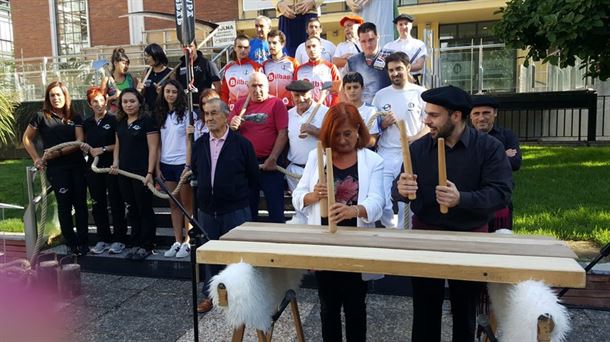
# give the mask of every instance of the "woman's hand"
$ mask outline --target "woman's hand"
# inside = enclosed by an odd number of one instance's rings
[[[192,125],[187,125],[186,130],[187,135],[192,134],[194,134],[195,130],[195,127]]]
[[[326,184],[318,183],[314,186],[314,190],[312,193],[317,202],[323,199],[327,198],[328,194],[327,192],[327,188]]]
[[[46,166],[46,160],[45,160],[42,158],[37,158],[34,162],[34,166],[39,170],[43,170]]]
[[[154,186],[154,181],[153,174],[148,172],[143,182],[145,186],[148,186],[148,184],[153,184]]]
[[[90,156],[96,157],[102,154],[103,153],[103,149],[100,147],[96,148],[91,148],[89,151],[89,153],[92,155]]]
[[[345,204],[341,203],[334,203],[329,209],[329,220],[335,223],[339,223],[344,220],[346,220],[357,217],[357,211],[354,206],[349,206]]]

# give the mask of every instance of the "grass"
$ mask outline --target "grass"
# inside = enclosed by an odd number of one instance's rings
[[[602,245],[610,242],[610,147],[584,147],[530,146],[522,146],[523,162],[522,168],[514,176],[516,186],[513,194],[514,210],[514,228],[517,233],[550,235],[565,240],[588,240]],[[25,183],[25,167],[32,163],[28,160],[0,161],[0,202],[25,205],[27,201],[27,187]],[[6,210],[6,218],[21,218],[24,212],[20,210]],[[14,222],[5,224],[11,227],[18,227]],[[0,222],[0,231],[5,230],[4,225]]]
[[[569,147],[523,146],[523,164],[521,170],[513,174],[516,186],[513,194],[514,210],[514,228],[516,232],[549,235],[565,240],[587,240],[602,244],[610,243],[610,182],[610,147]]]

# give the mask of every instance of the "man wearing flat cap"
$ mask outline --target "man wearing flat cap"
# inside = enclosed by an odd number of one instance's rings
[[[287,168],[289,172],[297,174],[302,174],[310,151],[316,148],[320,129],[328,108],[322,104],[318,105],[313,101],[312,92],[313,86],[309,81],[303,80],[295,80],[285,88],[292,93],[292,100],[295,106],[288,111],[288,135],[289,147],[287,157],[290,163]],[[306,215],[302,212],[297,210],[291,223],[300,223],[304,224],[308,221]],[[288,176],[286,178],[290,191],[295,189],[299,180]]]
[[[359,16],[351,14],[342,18],[339,23],[344,28],[345,40],[337,45],[332,61],[339,69],[343,77],[346,73],[346,69],[347,59],[353,55],[361,52],[362,50],[358,41],[357,33],[358,27],[365,21]]]
[[[500,127],[494,123],[497,116],[498,103],[493,97],[485,95],[478,96],[473,96],[473,107],[470,114],[470,121],[473,127],[480,132],[487,133],[500,141],[502,144],[511,166],[513,172],[519,170],[522,162],[522,157],[520,147],[517,139],[511,130]],[[512,229],[512,202],[506,207],[496,212],[495,216],[489,223],[490,232],[503,228]]]
[[[414,18],[410,15],[406,14],[399,14],[393,21],[399,34],[399,38],[386,44],[382,49],[394,52],[399,51],[406,53],[409,57],[409,62],[411,65],[411,73],[418,82],[417,83],[421,83],[419,78],[424,67],[425,59],[427,55],[427,50],[425,44],[420,40],[412,37],[411,34]]]
[[[457,87],[448,86],[424,91],[421,96],[426,103],[426,117],[424,123],[430,128],[430,133],[410,145],[413,174],[402,173],[395,179],[392,194],[394,200],[409,202],[408,195],[416,193],[416,199],[410,202],[413,218],[413,229],[428,229],[473,232],[488,232],[487,224],[495,211],[506,206],[511,197],[512,187],[511,169],[502,144],[493,137],[478,132],[467,124],[472,103],[470,95]],[[442,308],[445,291],[445,280],[413,277],[412,281],[414,314],[412,336],[412,342],[440,341]],[[449,280],[450,296],[453,318],[453,341],[474,341],[476,310],[483,284],[476,282]],[[438,138],[445,138],[447,186],[438,186]],[[449,209],[447,214],[440,213],[440,204]]]

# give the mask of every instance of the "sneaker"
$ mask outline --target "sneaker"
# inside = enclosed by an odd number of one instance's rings
[[[179,250],[176,254],[177,259],[178,258],[182,258],[186,257],[190,255],[190,244],[187,242],[185,242],[181,244]]]
[[[164,256],[169,258],[171,257],[175,257],[179,250],[180,252],[181,248],[181,244],[179,242],[175,242],[164,254]]]
[[[135,246],[135,247],[128,248],[125,257],[126,259],[130,259],[134,258],[134,257],[137,252],[139,248],[140,247]]]
[[[122,253],[125,248],[125,246],[123,243],[119,242],[115,242],[111,244],[109,248],[109,254],[118,254]]]
[[[102,253],[110,248],[110,244],[107,243],[102,241],[99,241],[94,247],[89,250],[94,254],[102,254]]]
[[[152,252],[143,248],[138,248],[136,252],[133,256],[133,260],[138,260],[138,261],[146,259],[151,253]]]

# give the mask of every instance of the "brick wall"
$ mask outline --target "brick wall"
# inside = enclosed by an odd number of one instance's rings
[[[195,14],[196,18],[213,22],[233,20],[237,20],[239,16],[238,9],[238,2],[243,0],[195,0]],[[175,9],[173,0],[144,0],[144,10],[149,11],[155,11],[167,13],[174,13]],[[171,28],[175,28],[175,22],[149,18],[145,18],[145,26],[146,30],[151,30]]]
[[[90,30],[91,46],[104,45],[122,45],[130,43],[129,28],[128,17],[120,18],[118,17],[128,13],[127,0],[108,0],[104,1],[94,0],[96,1],[88,0],[89,10],[89,24]]]
[[[14,51],[15,58],[20,58],[23,51],[23,58],[31,57],[52,56],[51,30],[50,26],[48,2],[36,0],[20,0],[18,1],[11,1],[11,13],[13,25]]]

